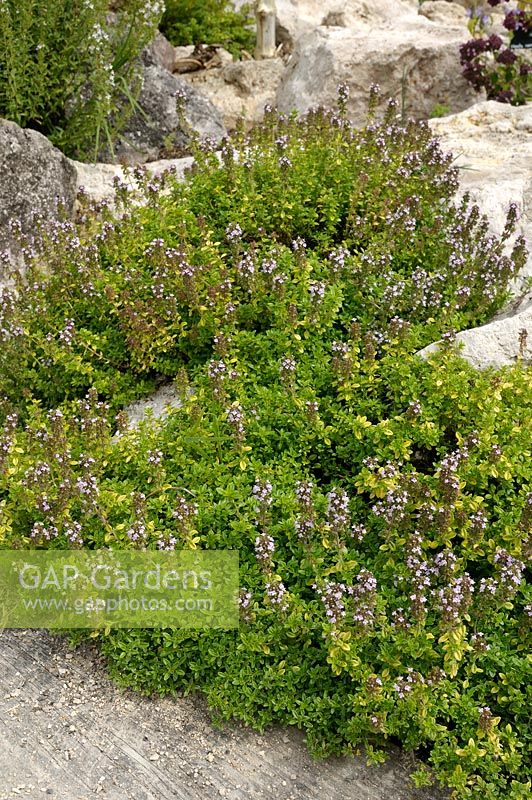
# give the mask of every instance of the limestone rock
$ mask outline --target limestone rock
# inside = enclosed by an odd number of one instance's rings
[[[325,3],[321,0],[276,0],[276,33],[277,43],[283,45],[286,51],[291,51],[299,37],[321,25],[348,27],[359,27],[365,23],[379,24],[384,21],[396,20],[398,16],[409,14],[414,17],[417,12],[418,0],[334,0]],[[245,0],[237,0],[237,7],[243,5]]]
[[[487,214],[493,233],[500,234],[505,224],[508,207],[511,202],[517,202],[520,215],[517,231],[524,235],[530,247],[532,243],[532,106],[514,107],[492,101],[486,101],[453,116],[431,121],[431,127],[438,136],[444,149],[451,150],[456,156],[455,164],[460,168],[460,182],[462,191],[468,191],[483,213]],[[458,334],[457,341],[462,345],[460,354],[476,368],[497,367],[514,364],[520,358],[524,364],[532,364],[532,292],[526,290],[526,279],[532,277],[532,254],[529,253],[528,263],[512,287],[517,296],[507,308],[488,324]],[[420,355],[425,356],[437,349],[437,342],[420,351]]]
[[[503,230],[509,205],[513,202],[517,203],[520,215],[518,230],[527,239],[529,250],[532,250],[532,105],[517,107],[492,101],[484,101],[456,115],[430,121],[431,128],[440,139],[444,149],[453,152],[456,158],[455,164],[460,170],[460,182],[462,190],[470,192],[472,198],[489,218],[492,232],[499,235]],[[529,253],[527,264],[512,288],[519,295],[526,279],[532,277],[532,253]]]
[[[318,105],[335,106],[338,84],[345,82],[349,88],[348,114],[358,124],[363,124],[365,119],[369,85],[379,83],[383,96],[395,96],[400,101],[404,95],[406,113],[417,118],[429,117],[436,104],[444,105],[452,111],[462,110],[475,102],[478,96],[462,76],[458,53],[459,44],[463,42],[463,32],[458,29],[438,26],[416,15],[389,27],[364,28],[360,30],[320,27],[300,38],[281,81],[276,98],[279,110],[288,112],[294,109],[302,113]]]
[[[170,72],[173,71],[176,59],[176,54],[174,46],[158,31],[154,39],[141,53],[141,60],[147,66],[157,65]]]
[[[164,420],[173,410],[182,407],[181,395],[174,384],[164,384],[149,397],[145,399],[138,400],[124,408],[128,420],[127,427],[130,430],[138,428],[141,423],[150,420],[153,424],[160,420]],[[115,434],[116,438],[120,434]]]
[[[44,137],[36,131],[21,128],[14,123],[6,120],[0,120],[0,250],[8,253],[13,267],[21,263],[18,243],[10,231],[9,222],[19,223],[22,233],[30,234],[37,219],[45,221],[57,218],[60,204],[68,216],[73,212],[76,189],[76,172],[69,160]],[[3,276],[3,268],[0,260],[0,282]]]
[[[72,161],[76,174],[76,190],[82,188],[90,201],[98,203],[104,200],[114,201],[114,179],[116,178],[134,188],[135,184],[123,167],[117,164],[100,163],[90,164]],[[164,172],[171,170],[178,180],[183,180],[185,176],[185,171],[191,167],[194,162],[192,156],[178,159],[166,159],[150,162],[145,165],[150,175],[159,176]]]
[[[218,141],[226,134],[220,113],[205,95],[159,65],[151,65],[142,69],[142,87],[138,100],[141,112],[137,111],[129,120],[114,150],[114,155],[103,153],[101,161],[124,161],[130,163],[141,163],[158,159],[170,149],[174,151],[184,153],[189,145],[191,137],[188,126],[202,138],[208,137]],[[187,125],[183,127],[176,106],[177,94],[182,91],[185,95],[184,114]]]
[[[496,320],[485,325],[457,334],[457,341],[461,346],[459,351],[461,356],[478,369],[493,367],[497,368],[514,364],[521,358],[524,365],[532,365],[532,306],[530,306],[520,313],[503,319]],[[438,343],[434,343],[423,349],[419,354],[424,357],[438,348]]]
[[[285,67],[281,57],[257,61],[242,61],[231,63],[221,68],[189,73],[184,77],[189,84],[201,90],[221,112],[225,126],[229,129],[234,129],[242,115],[250,126],[262,119],[264,106],[274,103],[276,90],[281,80]]]
[[[450,2],[447,0],[425,0],[419,7],[419,14],[434,22],[445,25],[459,27],[467,30],[467,26],[468,18],[464,7],[454,2]],[[467,32],[464,39],[470,38]]]

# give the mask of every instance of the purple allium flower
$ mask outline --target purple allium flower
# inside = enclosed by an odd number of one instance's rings
[[[499,50],[503,45],[503,40],[498,34],[493,34],[489,36],[488,40],[490,47],[494,51]]]
[[[513,32],[520,29],[529,30],[530,23],[527,13],[524,9],[513,9],[507,13],[503,22],[504,27]]]
[[[472,61],[478,54],[485,52],[490,46],[488,40],[480,38],[475,38],[468,41],[460,46],[460,60],[462,65]]]

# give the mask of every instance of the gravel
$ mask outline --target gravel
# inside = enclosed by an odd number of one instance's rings
[[[367,768],[362,757],[314,762],[307,753],[302,736],[297,730],[273,728],[262,735],[236,724],[214,729],[202,698],[195,696],[167,698],[144,697],[116,687],[108,678],[96,647],[87,644],[72,652],[64,640],[45,631],[29,630],[0,630],[0,800],[55,798],[62,800],[91,800],[97,796],[111,800],[250,800],[440,800],[443,796],[435,791],[413,791],[407,775],[413,761],[394,751],[385,766]]]

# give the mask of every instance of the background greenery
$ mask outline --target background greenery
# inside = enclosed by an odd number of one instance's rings
[[[35,129],[44,134],[69,156],[88,159],[95,158],[101,144],[111,143],[133,109],[136,89],[136,59],[142,49],[155,35],[163,6],[161,1],[128,0],[121,5],[120,12],[113,25],[107,22],[108,0],[2,0],[0,4],[0,114],[21,126]]]
[[[254,49],[255,39],[254,25],[255,21],[251,2],[237,11],[229,0],[166,0],[166,8],[161,23],[161,31],[174,45],[217,44],[222,45],[237,58],[244,49],[251,55]]]

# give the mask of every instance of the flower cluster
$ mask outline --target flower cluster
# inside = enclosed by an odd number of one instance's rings
[[[343,342],[334,341],[331,346],[333,357],[332,356],[331,367],[335,373],[343,378],[349,377],[353,365],[353,361],[350,352],[350,348],[348,344]]]
[[[239,604],[240,616],[243,621],[249,623],[253,621],[253,614],[251,608],[252,601],[253,599],[253,595],[251,591],[245,588],[242,588],[239,593]]]
[[[348,590],[352,598],[352,602],[354,607],[354,611],[352,619],[356,626],[364,630],[372,625],[375,620],[375,611],[377,600],[377,581],[374,575],[368,570],[365,569],[360,571],[356,579],[356,584]]]
[[[331,625],[335,626],[344,618],[346,613],[345,608],[345,598],[346,588],[345,584],[337,582],[326,582],[322,587],[315,585],[313,587],[323,603],[327,620]]]
[[[299,481],[296,485],[296,496],[299,512],[294,523],[295,532],[298,539],[308,544],[315,527],[315,513],[313,499],[314,484],[309,481]]]
[[[512,46],[518,46],[532,30],[532,9],[519,8],[507,10],[503,24],[510,34],[510,46],[506,46],[500,35],[493,33],[485,37],[484,33],[489,24],[490,18],[478,9],[471,9],[469,27],[474,38],[460,46],[460,59],[463,69],[463,74],[476,90],[486,89],[488,98],[516,105],[523,105],[532,98],[532,65],[526,55],[517,52]],[[509,0],[487,0],[493,8]]]
[[[263,568],[271,565],[272,561],[272,557],[275,550],[275,544],[272,536],[265,532],[263,532],[256,537],[255,542],[255,556]]]
[[[336,488],[330,491],[327,495],[327,507],[326,520],[329,527],[336,535],[340,535],[345,532],[349,524],[350,519],[349,506],[349,496],[344,490]]]
[[[281,360],[279,368],[279,374],[282,382],[289,386],[292,386],[294,379],[297,365],[295,359],[289,356],[284,356]]]
[[[245,418],[243,409],[240,403],[234,402],[226,411],[226,421],[233,431],[237,444],[242,444],[245,436]]]
[[[272,493],[273,488],[270,481],[258,479],[254,484],[252,490],[253,497],[255,501],[257,516],[257,522],[262,525],[266,525],[268,518],[268,513],[273,500]]]
[[[397,677],[393,686],[394,691],[395,691],[400,699],[405,699],[414,689],[416,685],[422,685],[426,682],[422,675],[414,671],[412,667],[407,667],[407,675]]]
[[[274,578],[273,580],[266,582],[265,587],[266,598],[271,605],[283,612],[287,611],[289,607],[287,590],[282,581]]]
[[[14,436],[18,421],[18,415],[15,413],[9,413],[6,417],[3,430],[0,436],[0,470],[3,468],[8,456],[14,441]]]
[[[446,623],[455,623],[467,612],[472,602],[472,597],[474,589],[474,582],[468,573],[464,574],[451,579],[446,587],[435,591],[435,595],[438,601],[442,619]]]
[[[396,487],[398,488],[388,490],[384,499],[376,503],[372,506],[372,510],[375,515],[384,519],[388,525],[395,525],[405,518],[408,504],[410,498],[408,493],[404,488]]]

